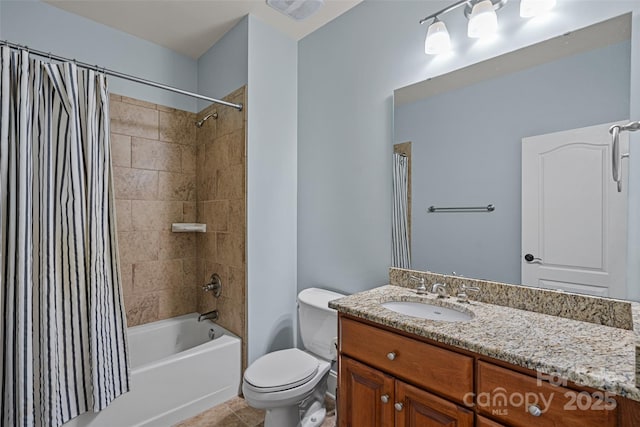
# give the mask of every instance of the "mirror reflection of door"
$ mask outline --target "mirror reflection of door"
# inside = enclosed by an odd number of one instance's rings
[[[627,203],[626,184],[620,194],[611,176],[611,138],[608,131],[611,123],[526,138],[522,139],[522,284],[594,295],[624,298],[626,294],[626,267]],[[628,134],[620,134],[621,149],[626,153],[628,146]]]

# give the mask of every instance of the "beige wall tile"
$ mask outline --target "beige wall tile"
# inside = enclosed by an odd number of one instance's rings
[[[134,200],[131,202],[132,224],[133,230],[154,230],[158,231],[162,230],[169,231],[173,223],[183,222],[183,206],[182,202],[163,201],[151,201]]]
[[[228,298],[236,303],[238,308],[243,307],[244,305],[246,293],[245,268],[244,267],[238,268],[233,267],[229,267],[229,272],[227,290],[226,294],[225,294]]]
[[[110,138],[111,145],[112,165],[115,166],[131,167],[131,138],[130,136],[111,133]]]
[[[245,194],[245,182],[244,165],[236,165],[217,172],[216,192],[216,199],[243,199]]]
[[[246,227],[246,202],[243,197],[243,199],[231,200],[229,202],[229,215],[228,230],[232,232],[239,233],[245,233]]]
[[[217,260],[219,263],[234,267],[243,267],[245,255],[245,244],[243,236],[237,233],[216,233],[216,244]]]
[[[217,306],[220,315],[217,322],[235,334],[240,336],[244,336],[244,309],[239,309],[232,301],[225,297],[220,297],[217,301]]]
[[[131,160],[133,168],[178,172],[182,172],[182,150],[180,145],[161,142],[159,141],[140,138],[132,138],[131,151]]]
[[[183,279],[185,287],[189,287],[197,290],[201,289],[201,287],[206,282],[202,280],[202,273],[201,264],[197,258],[191,258],[189,259],[183,259]]]
[[[207,225],[207,231],[228,231],[229,213],[229,201],[225,200],[215,200],[213,201],[208,201],[204,203],[204,220]]]
[[[207,260],[216,261],[216,257],[217,251],[216,252],[217,242],[216,233],[212,232],[209,232],[201,234],[202,242],[202,250],[200,254],[202,256]]]
[[[229,144],[225,142],[227,135],[217,138],[213,143],[205,145],[205,168],[213,173],[217,170],[221,170],[226,168],[230,165],[228,152]]]
[[[160,111],[159,114],[159,140],[167,142],[171,142],[188,145],[192,145],[196,143],[196,137],[195,114],[176,110],[172,112]]]
[[[133,292],[137,295],[160,290],[183,286],[183,281],[182,260],[164,260],[160,261],[153,261],[137,263],[133,265]]]
[[[244,128],[231,133],[226,136],[226,142],[228,145],[228,151],[229,161],[231,165],[242,164],[246,156],[246,145]]]
[[[122,99],[123,98],[119,95],[111,93],[109,96],[110,102],[121,101]]]
[[[124,96],[121,96],[121,100],[122,102],[135,105],[151,109],[157,109],[157,105],[153,103]]]
[[[133,278],[132,273],[133,265],[129,263],[124,263],[120,262],[121,280],[121,285],[125,300],[130,297],[133,293]]]
[[[117,231],[132,231],[131,206],[131,200],[115,200],[116,215],[117,227]]]
[[[110,105],[110,115],[111,131],[115,133],[150,139],[158,139],[158,110],[147,108],[123,102],[112,102]]]
[[[159,200],[196,201],[195,180],[195,174],[184,174],[165,172],[159,172]]]
[[[182,203],[183,209],[183,217],[182,221],[185,222],[189,223],[193,223],[197,222],[197,213],[196,202],[184,202]]]
[[[159,319],[165,319],[197,311],[196,294],[196,290],[194,289],[183,287],[173,287],[159,292]]]
[[[196,166],[197,146],[182,146],[182,173],[196,173]]]
[[[243,129],[244,125],[244,111],[238,111],[237,109],[230,107],[223,107],[218,109],[219,116],[217,123],[216,135],[219,137],[235,131]]]
[[[132,296],[131,298],[125,299],[125,305],[127,316],[127,324],[129,327],[151,322],[158,319],[159,307],[159,295],[152,293],[149,294]]]
[[[163,260],[193,258],[196,256],[196,238],[195,233],[173,233],[169,231],[160,233],[159,259]]]
[[[129,232],[118,232],[118,239],[120,258],[122,263],[133,263],[145,261],[157,260],[159,249],[159,233],[147,231],[131,231]]]
[[[116,199],[155,200],[158,196],[158,171],[152,171],[118,167],[113,167],[113,171],[115,194]]]

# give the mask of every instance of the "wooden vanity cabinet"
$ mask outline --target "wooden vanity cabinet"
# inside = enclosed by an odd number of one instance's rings
[[[605,402],[596,401],[603,392],[579,387],[564,387],[539,380],[527,370],[465,351],[460,351],[419,338],[415,339],[398,332],[339,314],[339,350],[338,427],[446,426],[453,427],[527,427],[531,426],[594,427],[638,427],[640,419],[640,403],[619,397],[607,397]],[[506,396],[520,395],[524,397],[545,394],[548,404],[540,412],[509,399],[505,402],[501,392]],[[592,399],[595,406],[582,407],[587,399]],[[577,408],[566,408],[574,403]]]
[[[340,317],[340,339],[338,404],[338,422],[340,427],[390,427],[397,426],[418,427],[422,426],[473,427],[474,411],[436,395],[433,391],[447,398],[462,402],[466,394],[473,391],[473,359],[450,351],[346,318]]]
[[[339,427],[394,427],[446,426],[473,427],[473,412],[448,401],[433,394],[394,378],[374,368],[368,366],[346,356],[341,356],[340,363],[338,405],[339,407]]]

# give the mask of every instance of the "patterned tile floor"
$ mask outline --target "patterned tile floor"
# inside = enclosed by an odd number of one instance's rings
[[[263,426],[264,418],[264,411],[249,407],[242,397],[238,397],[203,412],[174,426],[175,427],[259,427]],[[321,427],[335,427],[335,404],[333,400],[327,398],[327,416]]]

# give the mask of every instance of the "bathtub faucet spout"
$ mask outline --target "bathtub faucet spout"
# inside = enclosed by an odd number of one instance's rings
[[[217,309],[206,313],[200,314],[198,318],[198,322],[200,322],[207,319],[214,320],[214,321],[218,319],[219,314]]]

